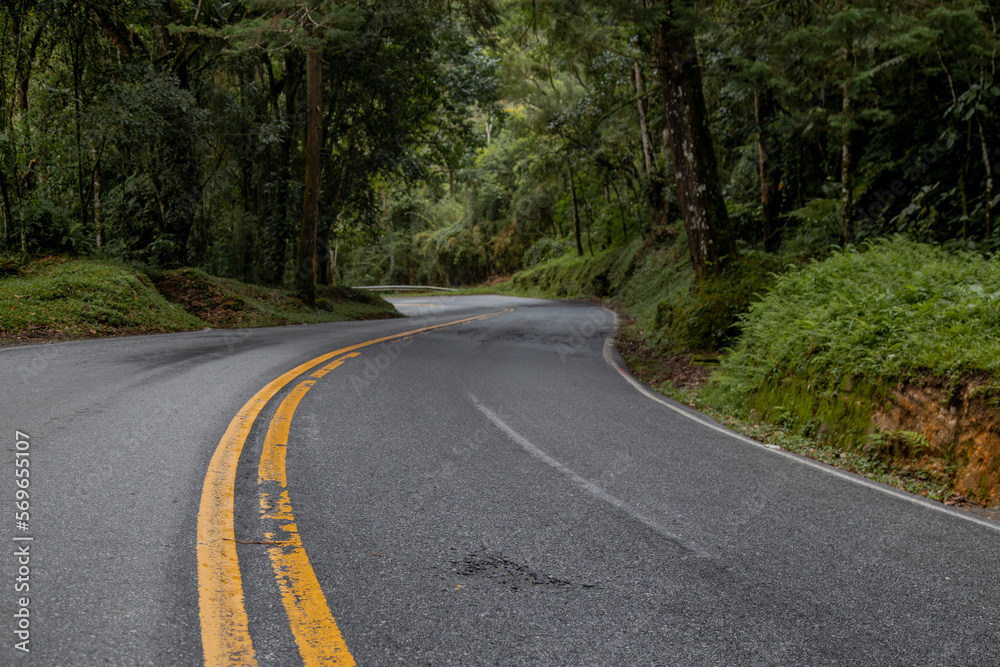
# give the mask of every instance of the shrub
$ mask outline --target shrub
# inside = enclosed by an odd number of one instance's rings
[[[862,251],[851,246],[800,270],[792,270],[777,279],[767,295],[752,305],[741,319],[742,335],[712,383],[708,397],[729,406],[745,405],[750,394],[792,379],[815,393],[832,393],[858,383],[876,386],[921,372],[945,377],[970,372],[996,372],[1000,366],[1000,258],[987,259],[968,252],[949,253],[937,247],[898,238],[874,242]]]
[[[752,301],[764,292],[771,279],[775,267],[773,257],[762,254],[752,254],[735,260],[719,276],[708,276],[694,286],[689,293],[678,299],[662,301],[658,308],[656,324],[657,328],[666,328],[667,338],[674,347],[691,350],[718,351],[733,341],[740,332],[739,318],[747,309]]]

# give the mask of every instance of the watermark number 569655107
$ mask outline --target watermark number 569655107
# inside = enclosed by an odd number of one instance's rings
[[[14,617],[15,649],[30,653],[30,546],[33,539],[29,534],[30,509],[30,443],[28,434],[16,430],[15,459],[15,518],[14,555],[17,565],[14,586],[14,591],[17,596]]]

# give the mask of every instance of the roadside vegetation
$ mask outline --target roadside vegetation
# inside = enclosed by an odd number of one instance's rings
[[[713,383],[710,395],[722,405],[752,407],[769,416],[788,421],[804,429],[819,428],[823,410],[799,409],[794,398],[803,382],[813,394],[833,399],[840,391],[870,392],[874,398],[885,399],[884,387],[929,376],[956,379],[966,375],[993,375],[1000,369],[1000,258],[986,258],[967,252],[947,253],[935,247],[900,239],[876,241],[867,248],[838,250],[826,259],[778,276],[770,290],[741,317],[741,335]]]
[[[59,256],[31,262],[16,270],[12,262],[8,263],[8,275],[0,279],[0,336],[4,341],[54,338],[58,339],[126,333],[148,333],[196,329],[207,325],[184,309],[167,301],[144,276],[123,266],[90,260],[68,260]]]
[[[741,334],[699,397],[699,402],[744,419],[770,423],[864,461],[881,462],[907,482],[927,482],[930,495],[941,496],[945,488],[988,505],[1000,501],[1000,408],[1000,258],[959,251],[952,252],[899,237],[834,252],[827,258],[777,276],[770,290],[741,317]]]
[[[391,305],[376,295],[339,288],[322,288],[318,308],[309,308],[289,290],[251,286],[236,281],[213,278],[199,271],[187,270],[154,273],[153,277],[119,263],[51,256],[23,264],[13,260],[0,261],[0,344],[191,330],[209,327],[220,328],[272,326],[286,324],[394,317],[400,316]]]
[[[164,297],[177,304],[209,325],[218,328],[253,327],[365,319],[379,319],[400,316],[391,305],[378,295],[362,290],[329,286],[318,286],[315,307],[308,307],[293,291],[281,288],[252,285],[229,279],[213,277],[198,269],[180,269],[154,274],[153,284]]]

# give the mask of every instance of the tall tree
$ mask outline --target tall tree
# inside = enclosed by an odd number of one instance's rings
[[[647,117],[648,100],[645,89],[643,72],[641,62],[637,58],[634,64],[634,73],[636,97],[636,106],[639,122],[640,135],[642,146],[644,171],[646,178],[646,196],[652,218],[652,227],[656,230],[662,230],[667,224],[669,217],[669,200],[666,195],[666,182],[657,163]]]
[[[279,0],[260,0],[257,4],[263,12],[246,20],[232,31],[239,37],[253,42],[258,39],[266,40],[282,49],[305,50],[306,101],[307,102],[303,201],[296,267],[294,274],[295,287],[305,303],[315,307],[317,270],[316,250],[321,191],[321,152],[324,105],[323,96],[323,51],[334,41],[338,42],[337,48],[342,48],[356,38],[355,31],[361,18],[360,7],[351,3],[335,2]]]
[[[322,140],[322,48],[311,45],[306,51],[307,125],[302,223],[296,276],[297,288],[303,299],[309,306],[315,306],[316,278],[316,249],[317,227],[319,215],[321,161],[320,156],[320,148]]]
[[[720,187],[715,152],[704,97],[701,67],[694,38],[693,3],[689,0],[660,0],[661,11],[653,30],[653,48],[658,73],[677,184],[679,204],[687,233],[691,256],[696,276],[701,277],[720,268],[723,262],[734,250],[734,240],[726,206]]]

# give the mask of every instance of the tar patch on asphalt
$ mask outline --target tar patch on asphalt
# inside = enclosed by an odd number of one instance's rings
[[[464,577],[478,577],[488,579],[515,590],[540,586],[555,588],[597,588],[592,584],[578,584],[562,579],[538,573],[529,567],[511,560],[501,554],[473,553],[460,560],[451,561],[457,574]]]

